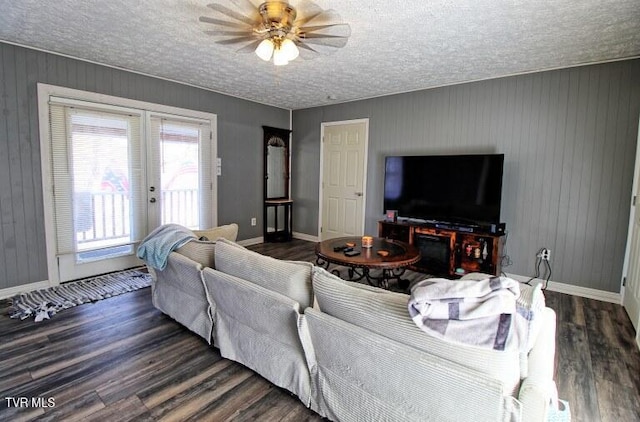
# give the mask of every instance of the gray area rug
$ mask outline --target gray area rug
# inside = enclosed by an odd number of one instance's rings
[[[56,312],[86,303],[93,302],[150,286],[152,279],[148,273],[141,271],[143,267],[132,269],[66,283],[49,288],[19,294],[9,299],[11,303],[9,310],[9,317],[14,318],[25,319],[33,316],[36,322],[51,318]]]

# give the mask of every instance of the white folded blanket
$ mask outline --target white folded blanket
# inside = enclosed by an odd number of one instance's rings
[[[531,347],[530,334],[531,321],[537,312],[519,302],[520,286],[517,281],[506,277],[492,277],[480,280],[467,280],[427,279],[416,284],[412,289],[408,304],[409,314],[418,327],[431,335],[447,340],[498,350],[517,350],[526,351]],[[538,294],[543,295],[538,287]],[[544,307],[544,298],[541,305]]]

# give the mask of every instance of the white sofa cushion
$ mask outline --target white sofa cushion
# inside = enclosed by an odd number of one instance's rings
[[[202,273],[203,281],[209,296],[216,305],[214,332],[214,343],[220,350],[223,357],[239,362],[255,371],[273,383],[294,393],[308,406],[311,399],[310,377],[304,347],[300,339],[299,330],[302,324],[299,303],[279,293],[246,280],[206,267]]]
[[[197,230],[193,231],[194,235],[199,238],[205,237],[209,240],[199,240],[195,239],[188,242],[174,252],[176,252],[189,258],[205,267],[215,268],[215,247],[217,239],[222,238],[235,241],[238,233],[238,225],[234,223],[225,225],[205,230]]]
[[[313,265],[307,262],[291,261],[285,261],[265,256],[247,249],[233,242],[221,238],[216,244],[216,269],[222,272],[251,282],[273,291],[277,292],[294,300],[300,304],[301,310],[312,305],[313,301],[313,294],[311,286],[311,272]]]
[[[420,330],[410,318],[407,307],[409,296],[342,280],[319,267],[315,267],[312,276],[314,292],[320,311],[404,344],[479,371],[503,383],[506,394],[516,394],[519,386],[520,376],[519,352],[490,350],[478,347],[449,342],[432,337]]]

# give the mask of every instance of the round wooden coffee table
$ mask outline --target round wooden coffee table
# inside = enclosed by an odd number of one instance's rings
[[[362,237],[344,237],[326,240],[318,243],[315,250],[317,257],[316,264],[328,270],[330,264],[340,265],[348,268],[349,280],[354,281],[365,279],[371,285],[388,289],[390,280],[396,280],[400,288],[407,289],[409,281],[401,278],[408,266],[420,261],[420,251],[413,246],[403,242],[381,238],[373,238],[373,245],[369,248],[362,247]],[[348,244],[354,244],[353,249],[361,253],[354,256],[345,255],[344,251],[335,249],[346,246]],[[375,276],[371,274],[371,270],[380,270],[380,274]],[[339,271],[334,268],[333,273],[339,276]]]

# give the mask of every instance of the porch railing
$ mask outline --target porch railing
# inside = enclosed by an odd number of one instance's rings
[[[113,244],[123,243],[131,240],[131,206],[128,192],[77,192],[74,197],[74,219],[76,231],[76,239],[79,250],[87,250]],[[197,228],[199,223],[199,197],[197,189],[177,189],[161,191],[161,223],[177,223],[190,228]]]

